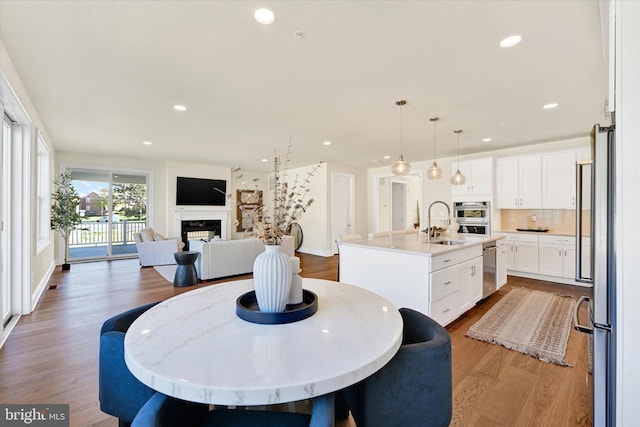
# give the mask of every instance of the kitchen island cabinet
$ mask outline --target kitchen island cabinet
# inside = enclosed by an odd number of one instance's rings
[[[473,236],[460,237],[461,244],[453,246],[442,245],[423,241],[424,236],[408,235],[395,236],[344,242],[340,246],[340,276],[341,282],[365,288],[386,298],[397,307],[408,307],[428,315],[442,325],[446,325],[474,306],[483,297],[482,244],[489,241],[501,239],[502,235],[488,238]]]

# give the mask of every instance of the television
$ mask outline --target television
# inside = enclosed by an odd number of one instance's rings
[[[207,179],[183,177],[177,177],[176,196],[176,205],[216,206],[225,206],[226,202],[226,180]]]

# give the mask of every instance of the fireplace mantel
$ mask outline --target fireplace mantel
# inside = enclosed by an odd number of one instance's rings
[[[221,237],[226,240],[230,240],[229,223],[231,209],[226,209],[196,208],[191,207],[187,208],[174,208],[170,210],[174,214],[175,220],[175,230],[180,231],[182,221],[207,220],[221,220]]]

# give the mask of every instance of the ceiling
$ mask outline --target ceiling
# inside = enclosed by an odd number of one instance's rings
[[[604,102],[607,91],[607,70],[597,1],[248,1],[26,1],[0,0],[0,37],[56,149],[105,156],[200,162],[258,171],[270,169],[261,159],[285,153],[289,138],[292,142],[291,167],[323,160],[355,167],[390,165],[402,150],[409,162],[434,158],[433,124],[428,119],[438,115],[436,158],[456,155],[455,129],[461,129],[460,152],[464,154],[585,136],[595,122],[605,123]],[[273,25],[259,25],[252,17],[258,7],[270,7],[278,17]],[[498,47],[499,40],[514,33],[522,35],[522,43],[506,50]],[[543,110],[543,103],[559,102],[557,109]],[[174,111],[175,104],[187,106],[187,112]],[[408,102],[403,108],[395,105],[400,98]]]

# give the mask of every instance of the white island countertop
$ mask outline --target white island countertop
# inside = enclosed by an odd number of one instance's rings
[[[432,256],[449,253],[473,246],[480,245],[493,241],[504,239],[505,235],[493,234],[489,236],[484,236],[461,234],[439,238],[438,240],[450,240],[459,241],[463,243],[452,245],[445,245],[426,241],[426,233],[401,234],[384,237],[378,237],[371,239],[354,240],[342,242],[340,246],[354,246],[387,251],[409,253],[413,255],[417,255],[422,254],[428,256]]]

